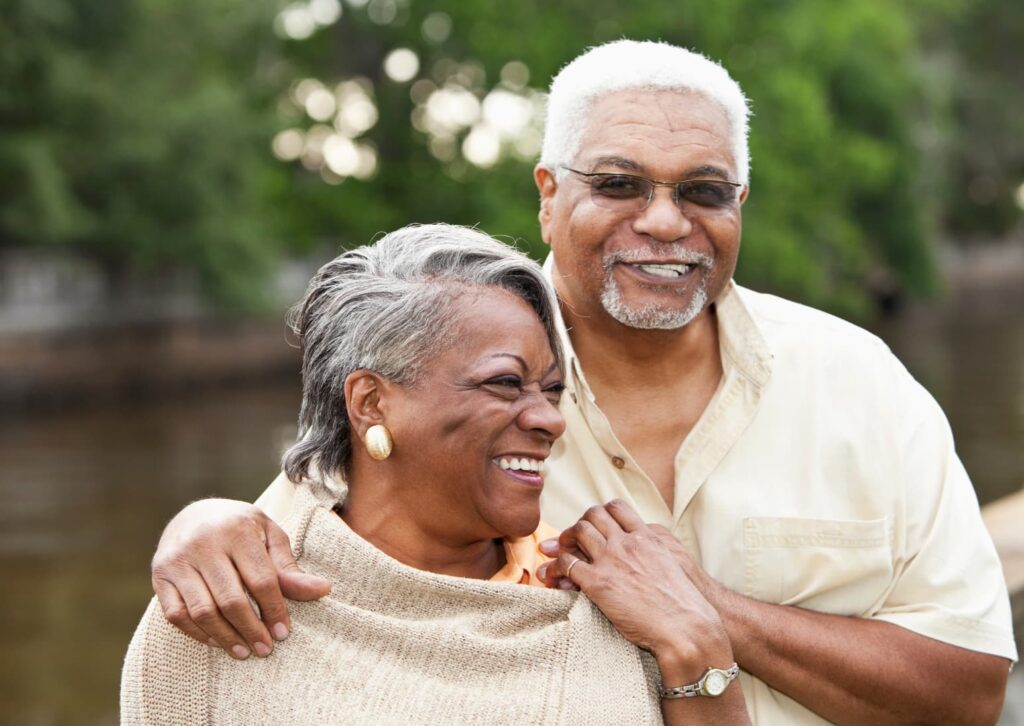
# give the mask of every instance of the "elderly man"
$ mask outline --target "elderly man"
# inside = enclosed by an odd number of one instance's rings
[[[560,556],[543,576],[555,583],[570,575],[586,590],[586,552],[601,545],[608,510],[597,503],[619,498],[672,535],[664,540],[728,632],[752,720],[761,724],[932,722],[992,723],[1000,713],[1008,666],[1016,657],[1005,584],[968,478],[954,452],[949,426],[935,403],[875,337],[836,318],[790,302],[740,288],[732,280],[740,244],[741,206],[748,194],[747,100],[726,71],[698,54],[664,44],[621,41],[592,49],[567,65],[552,82],[542,160],[535,170],[543,238],[553,249],[546,266],[559,297],[570,376],[562,407],[569,428],[549,463],[543,518],[562,528]],[[274,637],[286,636],[288,620],[280,593],[305,599],[322,594],[319,583],[294,571],[283,534],[249,504],[197,502],[168,526],[155,560],[154,583],[168,617],[195,637],[242,648],[242,636],[263,655],[271,639],[242,596],[243,584],[251,590]],[[278,517],[290,507],[291,487],[280,477],[259,502]]]

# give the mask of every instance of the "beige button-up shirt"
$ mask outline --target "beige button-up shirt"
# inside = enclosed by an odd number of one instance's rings
[[[874,335],[820,311],[731,285],[716,303],[724,375],[716,394],[675,457],[675,496],[671,509],[616,436],[587,383],[561,319],[559,323],[568,369],[561,409],[569,424],[548,462],[542,508],[543,520],[560,529],[572,525],[587,507],[618,497],[630,503],[645,520],[667,526],[708,574],[732,590],[762,601],[887,621],[943,642],[1016,660],[1008,597],[998,557],[981,520],[974,490],[955,452],[948,423],[936,403]],[[753,676],[741,672],[740,679],[753,721],[759,724],[819,724],[825,721]],[[259,501],[275,517],[289,511],[292,486],[281,475]]]
[[[675,497],[671,509],[617,438],[590,388],[563,324],[560,329],[569,371],[562,409],[568,424],[549,461],[542,510],[545,520],[559,529],[571,525],[589,505],[618,497],[630,503],[646,521],[667,526],[708,573],[730,589],[765,602],[799,606],[817,611],[883,620],[951,644],[1016,660],[1008,597],[999,561],[981,518],[973,486],[955,453],[950,429],[939,407],[876,336],[821,311],[731,285],[716,303],[724,375],[716,394],[675,456]],[[740,679],[753,721],[759,724],[819,724],[827,722],[756,678],[741,672]]]

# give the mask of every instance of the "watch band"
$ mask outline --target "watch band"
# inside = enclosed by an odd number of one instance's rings
[[[723,670],[710,667],[697,682],[686,685],[660,689],[660,697],[664,699],[670,699],[689,698],[702,696],[711,697],[718,697],[725,691],[727,686],[737,677],[739,670],[737,663],[733,663],[729,668]]]

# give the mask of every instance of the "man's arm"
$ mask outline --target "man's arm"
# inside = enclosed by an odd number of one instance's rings
[[[826,719],[838,724],[975,724],[995,723],[1002,709],[1009,663],[1005,658],[971,651],[928,638],[887,622],[820,613],[796,607],[770,604],[747,598],[720,585],[695,564],[676,539],[665,528],[651,525],[675,556],[685,574],[718,614],[725,626],[737,662],[742,669]],[[580,549],[571,529],[565,531],[554,548],[551,540],[541,546],[547,554]],[[553,560],[537,574],[553,585],[564,576],[559,560]]]
[[[168,621],[199,642],[219,646],[236,658],[244,659],[254,652],[261,657],[270,654],[275,640],[282,640],[288,636],[291,625],[284,599],[309,600],[321,598],[331,590],[328,581],[302,572],[294,560],[287,534],[260,509],[248,503],[219,499],[207,499],[191,504],[174,517],[164,530],[152,563],[152,583],[165,617]],[[259,608],[262,618],[255,612],[246,592],[251,593]]]
[[[913,723],[976,724],[995,723],[1002,709],[1009,667],[1008,659],[959,648],[883,621],[826,614],[790,606],[768,604],[734,593],[711,579],[692,560],[667,530],[661,530],[664,540],[673,547],[681,566],[723,619],[740,667],[823,717],[838,724],[896,724]]]

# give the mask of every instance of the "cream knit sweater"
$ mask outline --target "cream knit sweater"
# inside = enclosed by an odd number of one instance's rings
[[[200,645],[166,623],[154,598],[130,644],[122,675],[121,724],[402,724],[639,724],[662,723],[655,687],[659,676],[654,660],[622,639],[588,598],[575,593],[444,576],[412,569],[392,559],[352,532],[330,508],[341,498],[319,483],[299,487],[291,518],[284,524],[303,569],[333,581],[332,595],[312,603],[291,603],[293,633],[267,657],[236,661],[219,649]]]

